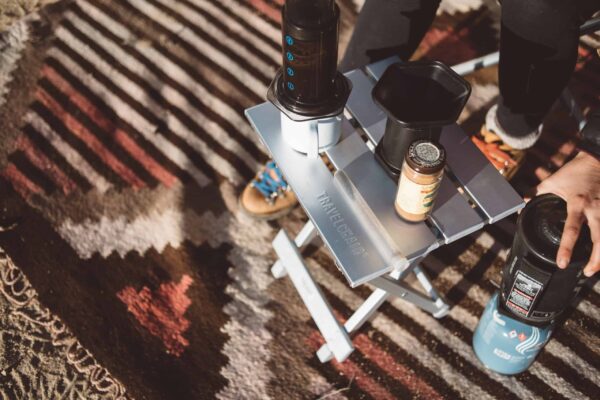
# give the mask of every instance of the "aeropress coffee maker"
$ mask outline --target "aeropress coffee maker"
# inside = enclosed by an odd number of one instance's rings
[[[282,44],[283,66],[277,73],[268,90],[267,98],[281,113],[281,128],[284,141],[297,151],[315,157],[323,150],[336,144],[341,134],[341,115],[351,90],[351,82],[337,71],[338,37],[340,11],[334,0],[286,0],[282,13]]]
[[[401,170],[404,159],[410,144],[418,140],[429,140],[438,143],[443,126],[455,123],[461,112],[470,94],[471,89],[469,83],[443,63],[436,61],[397,62],[388,67],[372,91],[372,99],[388,116],[384,135],[377,145],[375,152],[376,157],[390,177],[397,181]]]

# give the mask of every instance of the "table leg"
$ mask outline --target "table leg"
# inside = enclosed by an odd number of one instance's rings
[[[300,249],[305,246],[309,244],[317,235],[317,231],[313,223],[309,220],[304,226],[298,234],[295,239],[295,245]],[[286,275],[286,271],[282,264],[280,260],[277,260],[271,269],[272,275],[277,279],[282,278]]]
[[[434,301],[439,309],[432,315],[436,318],[440,318],[447,315],[449,312],[449,305],[445,301],[439,294],[435,288],[431,283],[428,277],[418,264],[414,269],[416,276],[422,286]]]
[[[381,289],[375,289],[374,291],[346,322],[344,326],[349,335],[361,328],[363,324],[369,320],[378,309],[390,296],[391,294]],[[327,344],[323,344],[317,352],[317,356],[321,362],[326,362],[332,359],[333,355]],[[398,279],[404,274],[399,271],[395,271],[389,274],[394,279]]]
[[[345,330],[350,334],[358,330],[364,323],[368,321],[371,317],[388,298],[390,294],[380,289],[376,289],[346,322],[344,325]],[[333,354],[328,344],[323,344],[317,352],[317,356],[321,362],[326,362],[332,360]]]
[[[348,334],[344,328],[335,317],[332,309],[322,292],[313,279],[304,262],[297,246],[288,236],[283,229],[277,235],[273,242],[273,247],[279,258],[283,267],[286,271],[318,328],[336,359],[341,362],[347,358],[354,349]]]
[[[427,277],[419,267],[415,265],[414,269],[418,279],[425,289],[429,296],[422,294],[403,282],[389,277],[378,277],[369,282],[374,286],[412,303],[430,313],[436,318],[440,318],[448,314],[449,310],[449,306],[441,297],[433,287]]]

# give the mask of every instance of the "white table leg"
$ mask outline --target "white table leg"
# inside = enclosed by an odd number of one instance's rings
[[[371,284],[393,295],[401,298],[412,303],[430,313],[436,318],[440,318],[446,315],[449,311],[449,306],[438,296],[437,298],[433,298],[426,296],[410,287],[410,286],[401,281],[397,281],[388,277],[379,277],[370,281]]]
[[[364,323],[368,321],[371,317],[386,300],[390,295],[386,292],[380,289],[376,289],[368,298],[345,323],[344,326],[349,335],[350,334],[358,330]],[[318,357],[321,362],[326,362],[331,360],[334,355],[327,344],[323,344],[317,353]]]
[[[304,226],[301,230],[296,237],[294,242],[299,249],[309,244],[317,235],[317,231],[313,223],[309,220]],[[286,271],[282,264],[280,260],[277,260],[271,269],[272,275],[277,279],[282,278],[286,275]]]
[[[429,295],[434,301],[437,308],[437,311],[432,314],[436,318],[440,318],[445,316],[449,313],[450,307],[439,294],[435,288],[431,283],[429,278],[419,265],[415,266],[413,271],[415,272],[417,278],[422,286]]]
[[[273,247],[281,261],[282,266],[287,272],[305,305],[336,359],[341,362],[347,358],[354,349],[348,334],[344,328],[335,317],[331,307],[325,298],[322,292],[315,282],[303,261],[298,248],[291,240],[283,229],[277,234],[273,242]]]
[[[344,326],[349,335],[361,328],[364,323],[368,321],[385,301],[390,297],[391,294],[381,289],[375,289],[374,291],[346,322]],[[318,357],[321,362],[326,362],[332,359],[333,355],[327,344],[323,344],[317,353]],[[389,274],[393,279],[399,279],[403,272],[395,271]]]
[[[281,261],[277,260],[273,266],[271,268],[271,272],[273,276],[277,279],[284,278],[287,274],[287,272],[284,267]]]

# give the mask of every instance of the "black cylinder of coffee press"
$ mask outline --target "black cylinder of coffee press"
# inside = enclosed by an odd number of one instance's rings
[[[566,269],[559,269],[555,261],[567,214],[565,202],[557,196],[548,194],[533,198],[521,212],[517,222],[517,231],[504,269],[501,287],[500,310],[523,322],[534,325],[544,325],[557,319],[571,303],[579,291],[585,279],[582,272],[590,256],[592,247],[589,229],[585,223],[572,254],[571,261]]]
[[[283,92],[290,102],[299,107],[315,107],[322,106],[326,108],[335,92],[335,80],[337,68],[339,9],[334,0],[287,0],[282,11],[282,26],[283,40],[282,44],[283,62]]]
[[[385,134],[376,147],[376,154],[385,164],[388,168],[388,173],[397,178],[400,174],[405,155],[411,143],[420,140],[429,140],[438,143],[443,126],[423,127],[415,128],[398,122],[388,117],[386,124]]]

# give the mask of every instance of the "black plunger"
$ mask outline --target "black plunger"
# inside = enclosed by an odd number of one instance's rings
[[[329,117],[341,113],[351,90],[351,83],[337,71],[338,35],[340,11],[334,0],[286,0],[282,13],[282,46],[283,66],[277,73],[269,89],[267,97],[276,107],[290,118],[297,121]]]

